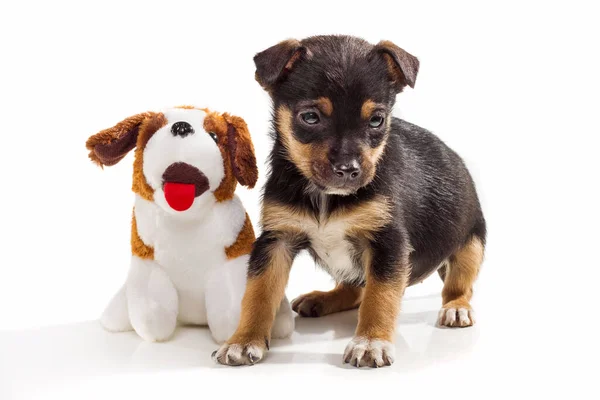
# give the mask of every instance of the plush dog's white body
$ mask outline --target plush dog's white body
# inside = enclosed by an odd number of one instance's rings
[[[143,160],[137,179],[145,182],[135,184],[136,173],[134,169],[134,189],[136,195],[132,228],[132,259],[127,281],[111,301],[101,318],[102,325],[109,331],[125,331],[133,329],[143,338],[150,341],[164,341],[172,335],[177,324],[208,325],[215,340],[221,343],[233,334],[238,324],[242,299],[245,289],[250,240],[254,238],[250,223],[240,199],[233,194],[231,187],[232,172],[239,166],[227,167],[235,155],[228,156],[226,149],[237,149],[240,143],[233,144],[236,139],[231,128],[218,134],[206,131],[206,127],[218,128],[221,116],[212,112],[210,124],[205,123],[206,111],[186,108],[169,110],[143,118],[136,128],[139,136],[146,135],[143,139],[136,138],[136,156]],[[165,185],[170,179],[178,183],[194,182],[197,189],[188,209],[176,211],[167,200]],[[272,337],[286,337],[293,331],[294,323],[289,304],[285,298],[280,306]],[[102,161],[114,156],[96,145],[95,149]],[[119,139],[125,137],[125,128],[114,134]],[[143,190],[135,190],[141,186],[151,189],[151,196]],[[142,122],[151,118],[158,119],[159,123]],[[150,134],[143,129],[152,130],[154,125],[158,128]],[[185,135],[177,130],[185,126]],[[115,139],[108,144],[115,146]]]

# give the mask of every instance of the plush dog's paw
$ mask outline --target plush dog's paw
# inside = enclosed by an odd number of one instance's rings
[[[391,342],[379,339],[370,339],[363,337],[354,337],[347,346],[344,353],[344,363],[348,363],[356,367],[371,367],[376,368],[384,366],[390,366],[394,361],[395,348]]]
[[[149,299],[147,308],[137,310],[131,314],[131,322],[136,332],[144,339],[148,341],[155,342],[165,341],[171,337],[175,330],[177,321],[177,313],[171,311],[163,307],[157,303]]]
[[[312,292],[301,295],[292,301],[291,305],[292,309],[302,317],[310,317],[314,318],[323,316],[328,314],[327,309],[327,292],[312,291]]]
[[[289,337],[293,333],[295,326],[295,320],[289,303],[287,299],[284,299],[281,304],[279,309],[276,315],[271,332],[271,337],[277,339],[281,339]]]
[[[454,327],[466,327],[471,326],[475,323],[474,312],[468,304],[460,303],[456,303],[451,301],[443,306],[438,315],[438,320],[437,322],[439,326]]]
[[[260,361],[265,355],[268,348],[268,341],[266,338],[263,340],[250,340],[252,341],[241,340],[223,344],[219,349],[212,354],[212,359],[219,364],[233,366],[248,365],[252,365]]]

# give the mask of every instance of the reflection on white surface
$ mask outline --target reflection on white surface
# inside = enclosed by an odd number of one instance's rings
[[[0,331],[0,353],[2,357],[2,368],[0,376],[7,377],[10,387],[9,392],[14,397],[48,393],[55,388],[68,383],[97,378],[105,379],[115,375],[146,375],[158,372],[177,372],[183,370],[193,370],[210,369],[219,374],[240,374],[230,368],[215,365],[209,356],[217,347],[206,328],[178,327],[175,336],[166,343],[146,343],[133,332],[115,334],[104,331],[96,320],[74,324],[21,331]],[[321,364],[328,374],[348,374],[350,367],[342,363],[342,353],[356,326],[357,311],[350,311],[316,319],[296,318],[296,332],[290,339],[274,341],[271,351],[263,362],[253,367],[235,368],[249,373],[258,372],[273,374],[300,372],[309,364],[313,367]],[[469,351],[478,338],[477,328],[455,329],[442,329],[434,326],[440,301],[439,295],[405,298],[396,339],[396,363],[383,374],[409,372],[451,359]],[[2,383],[2,390],[6,391],[6,384]]]

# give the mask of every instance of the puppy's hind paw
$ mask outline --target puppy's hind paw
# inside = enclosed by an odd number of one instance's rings
[[[474,313],[469,305],[455,304],[450,302],[443,306],[438,315],[437,323],[439,326],[452,327],[465,327],[472,326],[475,322]]]

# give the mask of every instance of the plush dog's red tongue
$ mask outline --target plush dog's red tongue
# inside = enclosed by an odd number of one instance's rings
[[[184,211],[190,208],[194,202],[195,194],[195,185],[193,184],[178,183],[172,182],[166,182],[163,188],[166,200],[170,207],[177,211]]]

